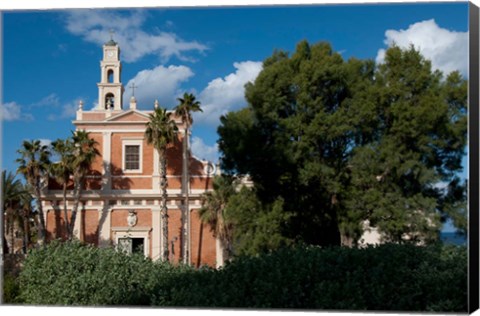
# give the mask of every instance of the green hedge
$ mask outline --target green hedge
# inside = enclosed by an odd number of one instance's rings
[[[282,250],[255,257],[240,257],[219,270],[207,268],[197,269],[184,266],[174,267],[168,264],[151,261],[140,256],[128,256],[109,249],[100,249],[73,243],[51,245],[43,249],[34,251],[28,256],[20,278],[21,299],[27,303],[36,304],[85,305],[152,305],[157,306],[292,309],[411,311],[467,312],[467,252],[465,247],[434,246],[418,247],[407,245],[385,245],[363,249],[303,247]]]
[[[20,297],[26,304],[49,305],[145,305],[149,304],[148,288],[151,283],[152,262],[139,255],[133,256],[128,256],[111,249],[102,249],[91,246],[85,246],[77,242],[67,243],[54,242],[45,247],[31,252],[27,257],[19,279],[21,292]]]
[[[7,273],[5,273],[3,281],[4,290],[3,295],[3,302],[6,304],[15,304],[22,303],[19,296],[20,290],[17,279],[14,275]]]

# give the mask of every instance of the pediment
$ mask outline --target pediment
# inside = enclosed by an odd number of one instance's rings
[[[146,114],[139,111],[133,110],[128,110],[130,111],[123,112],[115,115],[105,120],[105,121],[112,122],[148,122],[150,117]]]

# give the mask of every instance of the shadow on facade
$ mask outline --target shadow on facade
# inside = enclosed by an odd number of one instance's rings
[[[190,155],[189,162],[190,188],[207,192],[211,189],[213,175],[208,177],[202,177],[206,175],[204,169],[204,164],[205,163]],[[181,141],[170,146],[167,152],[167,162],[169,174],[181,177],[183,170],[183,154],[182,143]],[[194,225],[199,225],[196,227],[191,227],[192,236],[191,234],[192,245],[196,241],[198,248],[196,249],[192,247],[192,264],[198,267],[201,265],[203,250],[204,234],[205,224],[200,221]],[[176,237],[169,242],[170,250],[175,252],[176,255],[181,250],[180,246],[183,242],[181,227],[178,227]],[[183,197],[180,201],[180,205],[184,208],[184,200]],[[190,198],[190,203],[192,202],[192,198]],[[195,237],[193,234],[195,231]]]
[[[91,170],[88,174],[87,176],[87,180],[84,185],[84,190],[101,190],[102,188],[102,175],[100,171],[95,170]]]
[[[128,174],[125,174],[121,168],[113,164],[110,167],[110,172],[111,176],[107,177],[105,185],[106,188],[110,188],[113,190],[129,190],[133,187],[133,182]]]
[[[55,223],[53,229],[47,227],[46,234],[47,240],[50,241],[55,239],[59,239],[63,241],[67,240],[67,231],[65,219],[65,214],[63,206],[63,200],[59,200],[55,201],[51,201],[53,210],[48,212],[47,217],[53,216],[54,222]],[[69,222],[71,219],[71,212],[68,207],[72,205],[67,205],[67,215]],[[47,223],[50,222],[47,218]],[[67,193],[68,195],[68,190]]]

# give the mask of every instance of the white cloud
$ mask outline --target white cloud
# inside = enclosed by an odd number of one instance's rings
[[[31,121],[34,119],[32,115],[28,113],[22,113],[22,107],[18,104],[15,102],[9,102],[1,105],[0,110],[0,119],[6,121]]]
[[[98,108],[98,100],[94,101],[94,102],[89,110],[92,111],[90,110],[94,110]]]
[[[127,62],[133,62],[138,60],[144,56],[150,54],[156,54],[165,61],[174,56],[182,60],[191,60],[184,53],[191,51],[204,52],[208,47],[195,41],[185,41],[181,39],[175,34],[158,30],[154,33],[148,33],[142,30],[141,28],[147,16],[145,12],[138,10],[131,13],[113,13],[112,11],[100,10],[75,10],[68,13],[66,21],[67,30],[76,35],[82,36],[84,40],[101,45],[108,41],[110,28],[115,31],[114,40],[119,43],[122,52],[123,60]]]
[[[194,156],[200,159],[210,161],[215,163],[218,162],[219,158],[218,146],[219,145],[215,144],[211,146],[206,145],[202,139],[198,137],[192,137],[191,145],[191,149]]]
[[[253,82],[262,69],[262,62],[245,61],[243,62],[237,62],[232,65],[236,68],[236,71],[222,78],[217,78],[209,82],[208,86],[201,92],[198,98],[201,102],[203,112],[198,113],[194,113],[195,122],[199,124],[218,125],[220,116],[225,114],[230,111],[238,109],[246,105],[244,94],[244,87],[247,82]]]
[[[128,81],[124,95],[123,105],[124,109],[128,109],[130,100],[132,93],[131,87],[134,82],[135,86],[135,96],[137,100],[138,107],[144,109],[153,109],[155,99],[158,99],[160,105],[166,108],[172,108],[176,103],[176,96],[181,95],[180,87],[181,83],[186,81],[194,75],[194,74],[190,68],[182,65],[178,66],[171,65],[167,67],[160,65],[153,69],[148,69],[140,71],[135,77]]]
[[[34,103],[29,106],[34,107],[41,107],[45,106],[52,107],[56,107],[60,105],[59,97],[54,93],[51,93],[51,94],[45,97],[39,101]]]
[[[77,99],[62,105],[61,110],[59,114],[51,114],[46,118],[49,120],[56,121],[54,120],[70,119],[75,117],[79,102],[82,99],[78,98]]]
[[[433,19],[411,24],[407,30],[387,30],[385,33],[385,44],[389,47],[396,45],[402,48],[408,48],[411,44],[426,58],[432,61],[432,68],[441,70],[445,75],[455,70],[459,70],[463,75],[467,75],[468,61],[468,32],[458,32],[452,31],[439,27]],[[376,62],[380,63],[384,61],[385,53],[385,49],[380,49],[377,54]]]

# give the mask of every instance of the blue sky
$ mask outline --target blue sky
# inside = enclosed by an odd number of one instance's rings
[[[152,109],[154,100],[158,99],[164,107],[171,108],[177,104],[176,98],[186,92],[194,92],[203,106],[205,112],[195,117],[192,139],[192,150],[196,156],[216,161],[218,157],[216,146],[218,119],[220,115],[246,105],[243,95],[243,84],[253,80],[261,69],[261,62],[276,49],[292,52],[299,41],[306,39],[310,42],[328,41],[346,59],[353,57],[382,61],[382,51],[394,42],[401,46],[415,45],[432,62],[433,66],[446,72],[457,68],[467,77],[468,43],[468,2],[452,3],[316,5],[286,6],[194,8],[172,8],[121,10],[72,10],[3,12],[3,99],[0,114],[3,119],[3,140],[2,151],[3,169],[15,171],[16,151],[24,139],[41,139],[47,141],[68,136],[73,128],[71,123],[79,100],[83,100],[85,109],[92,109],[97,102],[100,73],[101,45],[110,39],[109,29],[115,29],[114,39],[119,42],[122,53],[122,81],[125,87],[124,100],[129,100],[132,91],[127,87],[134,81],[138,88],[135,92],[140,109]]]

